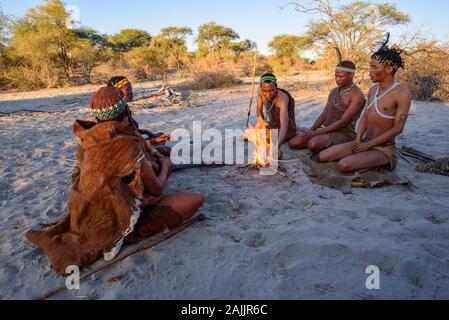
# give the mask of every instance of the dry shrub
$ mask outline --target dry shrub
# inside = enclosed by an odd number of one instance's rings
[[[411,90],[415,100],[426,101],[442,101],[449,102],[449,65],[446,63],[449,59],[449,46],[438,44],[434,42],[428,42],[416,46],[409,55],[405,55],[406,65],[405,70],[401,71],[398,76],[399,80]]]
[[[237,72],[235,73],[240,77],[252,77],[254,72],[254,52],[246,52],[242,53],[238,60],[237,60],[232,68]],[[268,58],[264,56],[259,53],[257,58],[256,71],[256,76],[260,76],[268,72],[273,72],[272,66]]]
[[[223,62],[216,58],[208,56],[209,57],[202,58],[196,61],[190,68],[190,80],[180,87],[184,89],[195,90],[205,90],[232,87],[241,83],[241,80],[236,75],[235,65],[231,62]]]
[[[123,64],[123,60],[119,60],[116,62],[111,62],[102,64],[94,68],[93,73],[93,84],[100,84],[107,83],[111,77],[116,76],[125,76],[129,78],[133,82],[137,80],[132,71],[130,70],[129,66],[124,63]]]
[[[193,78],[192,82],[191,89],[196,90],[202,90],[222,88],[226,88],[234,86],[242,82],[236,77],[234,73],[227,70],[217,71],[219,70],[212,70],[210,71],[201,71],[193,73]]]

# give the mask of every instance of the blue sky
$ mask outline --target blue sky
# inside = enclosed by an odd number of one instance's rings
[[[82,24],[91,27],[103,33],[114,33],[124,28],[136,28],[145,30],[154,35],[158,33],[161,28],[168,26],[188,26],[195,30],[202,24],[211,21],[230,27],[237,31],[243,39],[250,39],[258,43],[260,50],[264,53],[269,53],[268,42],[277,34],[303,34],[308,21],[313,17],[295,11],[291,7],[280,11],[280,7],[289,2],[288,0],[223,0],[219,1],[195,0],[188,1],[176,0],[155,1],[137,0],[118,1],[113,0],[65,0],[66,5],[78,6]],[[430,36],[440,40],[449,40],[449,1],[443,0],[385,0],[397,4],[399,9],[411,16],[412,22],[407,28],[412,31],[422,26]],[[0,0],[0,5],[7,13],[17,17],[22,16],[28,8],[44,2],[37,0]],[[404,27],[392,29],[393,35],[403,31]],[[189,47],[193,48],[193,36],[189,41]],[[376,0],[373,2],[386,2]],[[346,3],[351,1],[342,0]]]

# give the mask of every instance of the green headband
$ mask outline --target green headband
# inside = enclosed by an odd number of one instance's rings
[[[351,73],[355,73],[357,71],[354,69],[347,68],[339,66],[338,66],[337,65],[336,70],[343,71]]]
[[[119,117],[124,111],[127,106],[126,98],[124,96],[118,103],[113,106],[108,108],[98,109],[94,110],[94,117],[95,117],[103,121],[106,121],[113,120]]]
[[[277,78],[273,76],[269,75],[271,76],[265,76],[260,79],[260,84],[262,84],[266,82],[271,82],[275,84],[277,84]]]

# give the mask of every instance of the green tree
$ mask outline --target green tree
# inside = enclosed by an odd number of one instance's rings
[[[146,46],[144,47],[139,47],[135,48],[124,54],[125,59],[138,79],[143,80],[154,80],[161,76],[165,77],[168,71],[168,66],[167,62],[164,58],[164,52],[160,49],[153,46]]]
[[[232,29],[219,25],[214,22],[212,22],[205,24],[201,25],[198,30],[198,35],[197,39],[198,51],[199,56],[202,57],[212,54],[214,56],[219,55],[230,48],[232,41],[240,38],[239,34]]]
[[[103,34],[100,34],[95,30],[91,28],[87,27],[81,27],[83,28],[76,29],[75,32],[77,37],[81,39],[83,39],[90,40],[92,44],[95,48],[102,49],[106,48],[107,47],[112,45],[109,43],[107,35]]]
[[[175,67],[180,70],[185,64],[185,62],[188,56],[188,52],[186,42],[186,37],[192,34],[192,29],[185,27],[168,27],[163,29],[162,29],[160,34],[154,37],[151,45],[158,49],[164,53],[164,59],[169,59],[168,63],[170,67]]]
[[[229,48],[234,54],[234,63],[238,61],[242,53],[252,50],[256,48],[256,43],[248,39],[245,40],[237,42],[233,42],[231,43]]]
[[[8,60],[6,55],[8,47],[8,43],[10,30],[10,20],[8,16],[4,13],[1,7],[0,8],[0,56],[1,60],[0,63],[4,66],[6,67],[7,63],[7,59]]]
[[[309,1],[295,1],[291,3],[298,12],[310,14],[320,14],[321,20],[312,20],[308,26],[307,36],[321,49],[332,47],[338,47],[343,54],[345,59],[352,59],[355,63],[366,62],[366,58],[380,40],[385,32],[387,27],[395,25],[405,24],[410,21],[410,17],[406,14],[400,12],[395,4],[383,3],[374,3],[366,1],[356,1],[349,4],[339,5],[329,0],[313,0]]]
[[[269,43],[269,47],[274,53],[274,66],[275,72],[286,73],[293,67],[298,64],[301,60],[300,53],[307,49],[308,49],[311,44],[311,39],[305,36],[289,35],[278,35]]]
[[[26,13],[25,17],[14,22],[11,43],[15,53],[22,61],[22,65],[28,66],[29,74],[34,79],[30,80],[36,84],[40,83],[49,87],[57,85],[62,81],[68,82],[70,79],[70,66],[71,64],[69,51],[74,45],[77,39],[74,31],[67,28],[66,24],[70,16],[62,1],[58,0],[46,0],[45,4],[37,6],[31,9]]]
[[[73,69],[76,70],[77,75],[81,77],[82,81],[81,83],[85,83],[92,84],[92,75],[94,68],[102,62],[106,62],[107,56],[104,51],[102,47],[97,47],[94,40],[86,39],[79,39],[74,47],[71,51],[71,56]]]
[[[134,29],[124,29],[116,34],[109,37],[109,40],[113,46],[114,50],[118,52],[125,52],[129,51],[134,48],[146,46],[150,44],[152,39],[151,35],[147,32],[142,30]]]

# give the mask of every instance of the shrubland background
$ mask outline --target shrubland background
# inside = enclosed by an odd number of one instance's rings
[[[44,4],[31,8],[23,17],[12,18],[0,8],[0,87],[2,91],[27,91],[41,89],[105,83],[111,76],[124,75],[134,81],[186,79],[191,89],[210,89],[235,85],[244,77],[252,77],[256,48],[256,44],[249,39],[241,39],[237,30],[211,22],[202,25],[196,30],[183,26],[168,26],[155,35],[139,29],[125,29],[115,34],[102,34],[86,26],[74,28],[66,4],[60,0],[46,0]],[[371,55],[382,40],[388,27],[411,23],[410,18],[406,13],[400,12],[393,3],[374,4],[364,1],[355,1],[349,5],[335,6],[324,0],[295,1],[289,5],[302,14],[320,13],[321,20],[310,20],[305,34],[284,34],[275,36],[269,44],[272,54],[268,56],[257,54],[256,75],[271,71],[282,77],[300,75],[311,70],[332,72],[336,62],[335,47],[340,49],[344,58],[353,60],[359,68],[357,81],[368,84],[367,72]],[[449,61],[449,44],[427,38],[419,33],[401,35],[399,43],[394,44],[401,50],[406,61],[406,69],[399,72],[398,79],[410,87],[415,99],[449,101],[449,65],[443,62]],[[188,50],[185,39],[195,35],[196,51],[192,52]],[[306,52],[314,52],[315,59],[308,58]]]

